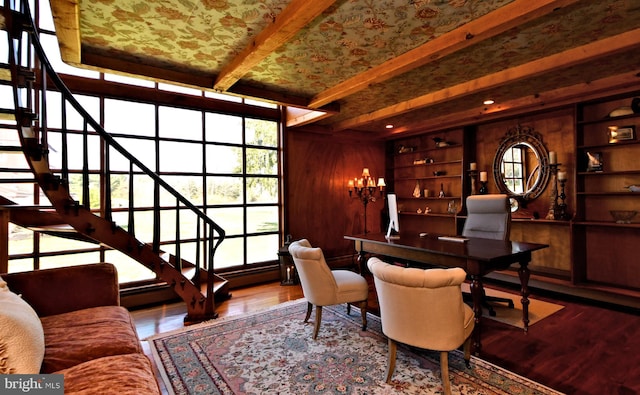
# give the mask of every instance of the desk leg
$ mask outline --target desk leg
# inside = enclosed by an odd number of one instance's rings
[[[529,301],[528,297],[530,293],[528,285],[530,274],[528,267],[528,261],[520,262],[520,267],[518,271],[520,281],[521,285],[521,293],[522,297],[521,302],[522,304],[523,316],[522,320],[524,325],[524,331],[527,332],[528,331],[529,317],[528,311]]]
[[[471,275],[470,291],[472,296],[473,302],[473,308],[475,319],[475,325],[473,333],[474,341],[474,352],[476,356],[480,355],[481,347],[481,327],[480,323],[482,315],[482,301],[484,292],[481,277],[477,275]]]

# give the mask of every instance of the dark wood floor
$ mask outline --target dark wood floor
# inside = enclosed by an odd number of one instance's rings
[[[556,302],[567,307],[536,324],[526,334],[520,329],[487,319],[482,323],[482,353],[480,357],[497,365],[552,388],[570,394],[616,395],[640,394],[640,316],[635,311],[624,311],[557,298],[552,299],[550,295],[533,295],[539,299]],[[302,297],[300,286],[281,286],[276,282],[232,291],[233,297],[217,307],[221,317],[259,310],[287,301]],[[133,312],[140,338],[145,338],[154,334],[181,328],[186,309],[183,304],[170,304]],[[371,300],[370,305],[377,306],[377,301]]]

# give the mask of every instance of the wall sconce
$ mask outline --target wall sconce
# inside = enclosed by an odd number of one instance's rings
[[[356,178],[348,181],[348,191],[350,197],[357,197],[362,201],[364,208],[364,233],[367,234],[367,206],[369,202],[375,202],[376,198],[375,197],[376,190],[378,190],[382,198],[384,198],[384,192],[386,185],[383,177],[378,178],[377,184],[375,184],[375,178],[371,177],[370,173],[368,168],[364,168],[362,174],[361,178]],[[352,195],[355,190],[356,196]]]

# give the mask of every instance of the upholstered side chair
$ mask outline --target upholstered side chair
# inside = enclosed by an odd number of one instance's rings
[[[380,308],[380,315],[383,333],[388,337],[388,355],[386,377],[386,382],[389,383],[395,369],[397,342],[424,349],[440,351],[440,359],[442,383],[445,395],[451,393],[448,365],[448,353],[464,344],[464,357],[468,368],[470,359],[471,337],[475,322],[473,310],[462,301],[461,283],[466,279],[466,273],[462,268],[434,269],[407,268],[388,264],[373,256],[366,264],[373,275]]]
[[[360,308],[362,317],[362,330],[366,330],[367,324],[366,314],[369,285],[364,277],[354,272],[347,270],[331,270],[327,264],[321,249],[312,247],[308,240],[302,239],[290,244],[289,251],[292,257],[302,285],[303,293],[308,302],[307,311],[304,322],[308,322],[314,305],[316,312],[313,339],[316,339],[320,328],[322,315],[322,307],[332,305],[347,303],[347,313],[350,314],[350,303],[358,304]]]
[[[508,196],[504,194],[489,194],[485,195],[471,195],[466,199],[467,217],[463,227],[462,236],[480,238],[500,240],[508,241],[510,239],[511,213]],[[488,309],[490,316],[496,316],[495,311],[489,302],[496,302],[507,303],[510,308],[514,308],[513,300],[507,298],[491,297],[483,295],[483,305]]]

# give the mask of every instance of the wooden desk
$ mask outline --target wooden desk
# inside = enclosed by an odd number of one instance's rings
[[[381,255],[401,259],[411,262],[411,266],[424,267],[428,266],[459,267],[463,268],[471,278],[470,286],[473,302],[476,326],[474,333],[474,340],[475,352],[479,353],[481,349],[480,336],[480,322],[482,314],[481,304],[484,293],[482,282],[482,276],[493,271],[506,269],[513,263],[520,263],[518,271],[521,284],[521,289],[524,330],[528,331],[528,297],[529,293],[528,284],[530,273],[528,267],[532,252],[549,246],[541,244],[472,238],[463,243],[439,240],[436,235],[428,235],[422,238],[417,234],[401,234],[400,238],[387,240],[384,234],[368,234],[364,235],[348,235],[344,237],[355,242],[355,248],[359,255],[358,262],[361,272],[366,266],[366,254]]]

